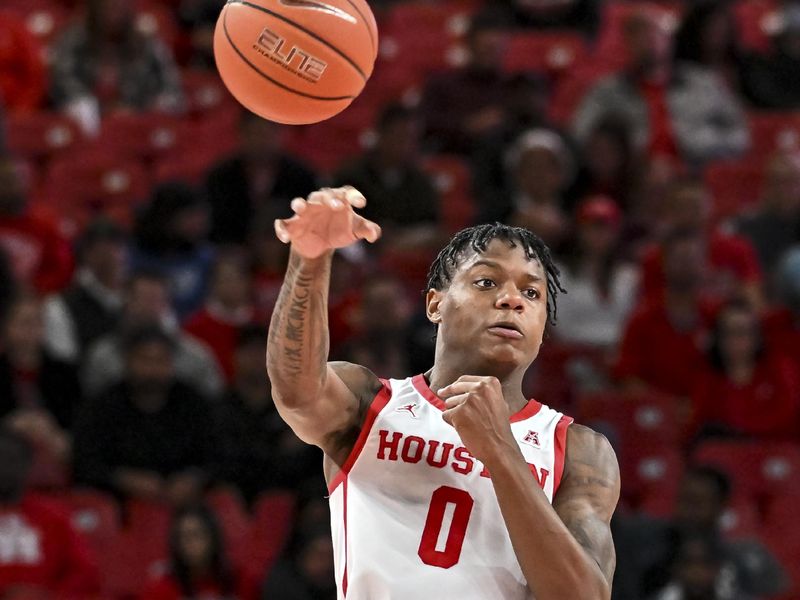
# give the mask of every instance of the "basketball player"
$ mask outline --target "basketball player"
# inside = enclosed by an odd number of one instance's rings
[[[358,600],[475,599],[597,600],[609,598],[615,558],[609,523],[619,496],[619,474],[615,455],[605,438],[521,394],[522,376],[537,355],[548,318],[554,317],[559,278],[546,246],[528,230],[500,225],[481,225],[456,234],[431,267],[426,300],[427,317],[437,326],[435,363],[426,373],[398,380],[382,380],[361,365],[328,361],[327,297],[332,251],[363,239],[374,243],[381,229],[352,210],[365,206],[365,198],[352,187],[320,190],[291,203],[295,216],[275,222],[277,237],[291,245],[290,261],[269,330],[267,365],[277,409],[300,438],[323,449],[330,499],[338,597]]]

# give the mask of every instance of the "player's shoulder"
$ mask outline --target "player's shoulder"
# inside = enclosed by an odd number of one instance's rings
[[[567,430],[567,444],[565,468],[568,473],[571,464],[576,465],[594,466],[608,475],[618,477],[619,469],[615,451],[606,436],[582,424],[573,423]]]
[[[332,361],[328,363],[329,368],[337,375],[354,396],[362,402],[371,402],[373,398],[387,386],[378,376],[369,369],[361,365],[344,361]]]

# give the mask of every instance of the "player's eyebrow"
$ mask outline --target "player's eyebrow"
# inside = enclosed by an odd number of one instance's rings
[[[478,266],[485,266],[493,269],[502,270],[503,268],[500,264],[494,261],[487,259],[479,259],[469,266],[469,271]],[[530,272],[526,272],[525,277],[529,280],[535,282],[539,282],[543,281],[543,277]]]

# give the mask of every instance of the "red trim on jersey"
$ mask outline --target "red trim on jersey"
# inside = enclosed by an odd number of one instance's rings
[[[430,388],[422,373],[412,377],[412,383],[417,391],[434,406],[442,411],[446,409],[445,402],[434,393]],[[532,398],[522,409],[510,417],[510,422],[513,423],[527,419],[537,414],[541,410],[542,404]]]
[[[330,495],[346,477],[357,459],[367,440],[373,425],[378,415],[385,407],[391,399],[391,386],[388,380],[381,379],[383,387],[376,395],[369,407],[359,435],[353,448],[347,458],[344,464],[327,487]]]
[[[348,563],[347,554],[347,484],[347,476],[343,480],[343,514],[344,536],[344,559],[345,563],[342,584],[342,594],[346,597],[348,586],[347,563]]]
[[[554,499],[563,475],[565,461],[567,434],[567,428],[573,422],[572,418],[563,414],[556,426],[554,435],[555,443],[553,494]]]

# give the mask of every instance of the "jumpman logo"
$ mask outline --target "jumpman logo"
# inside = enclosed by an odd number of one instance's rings
[[[417,403],[410,404],[404,405],[398,408],[396,412],[408,412],[416,420],[417,416],[414,411],[415,411],[417,407]]]

